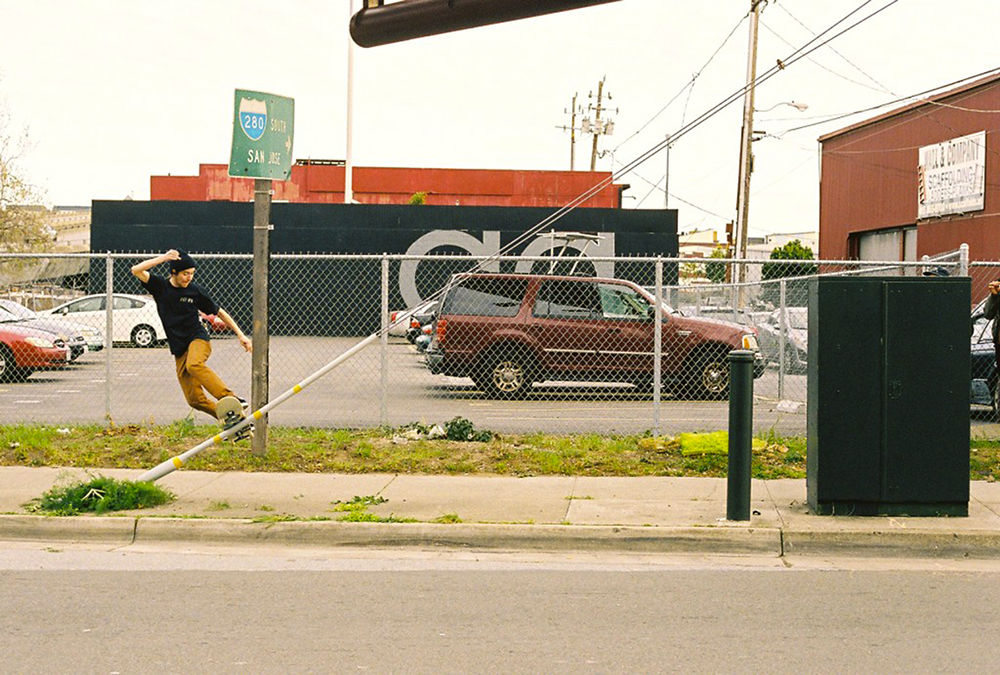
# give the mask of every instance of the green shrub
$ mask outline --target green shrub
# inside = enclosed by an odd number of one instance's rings
[[[50,513],[54,515],[75,515],[88,512],[99,513],[155,507],[172,501],[175,497],[171,492],[152,483],[123,480],[102,476],[97,476],[87,481],[79,481],[66,485],[53,487],[39,498],[29,502],[24,506],[30,511]]]

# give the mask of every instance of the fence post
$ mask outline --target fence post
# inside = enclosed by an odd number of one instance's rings
[[[389,268],[388,255],[383,253],[381,263],[381,289],[380,312],[381,319],[380,338],[380,394],[379,398],[380,412],[380,426],[388,426],[387,400],[388,380],[388,323],[389,319],[388,298]]]
[[[657,438],[660,434],[661,420],[661,414],[662,344],[662,296],[663,268],[662,259],[658,256],[655,265],[655,308],[652,316],[654,324],[653,383],[653,436]]]
[[[112,363],[113,333],[113,261],[112,254],[108,250],[106,258],[106,314],[105,337],[105,421],[110,424],[112,418],[111,409],[111,398],[113,375]]]
[[[752,430],[753,371],[753,352],[746,350],[735,350],[729,353],[730,369],[729,431],[728,448],[727,491],[727,520],[740,521],[750,521]]]
[[[779,353],[778,396],[779,400],[784,400],[784,387],[785,381],[786,359],[787,321],[786,296],[786,282],[783,278],[780,282],[780,296]]]
[[[965,277],[969,276],[969,247],[967,243],[962,243],[959,248],[959,270],[958,272],[959,276]]]

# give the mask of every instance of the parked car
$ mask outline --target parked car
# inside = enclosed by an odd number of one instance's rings
[[[991,406],[996,417],[1000,418],[1000,391],[996,369],[995,350],[992,338],[992,321],[983,316],[985,300],[973,309],[971,317],[972,325],[971,346],[970,344],[971,374],[970,399],[972,404]]]
[[[70,349],[70,359],[75,360],[88,351],[98,351],[104,348],[103,332],[90,326],[42,315],[10,299],[0,299],[0,317],[4,320],[18,321],[28,326],[38,328],[62,335],[67,345]]]
[[[224,335],[226,334],[233,335],[234,333],[224,321],[215,314],[207,314],[199,310],[199,317],[206,331],[210,335]]]
[[[422,327],[432,322],[439,302],[435,300],[428,300],[419,304],[412,310],[401,310],[393,311],[389,317],[389,328],[388,332],[389,336],[406,337],[411,344],[421,332]],[[409,313],[408,320],[397,321],[403,313]]]
[[[65,367],[69,360],[69,349],[59,336],[47,331],[14,323],[1,323],[0,328],[0,383],[22,382],[35,371],[59,369]]]
[[[785,357],[784,361],[786,372],[803,373],[807,371],[808,338],[808,307],[786,307],[784,311],[785,321],[785,334],[783,340],[781,329],[782,309],[776,309],[762,322],[757,325],[760,347],[765,359],[772,363],[779,363],[783,345]]]
[[[758,366],[763,364],[754,330],[730,323],[672,315],[664,308],[654,309],[654,298],[631,282],[614,279],[505,274],[462,274],[455,277],[442,303],[426,362],[432,373],[471,378],[490,397],[522,397],[534,382],[561,380],[629,382],[644,388],[652,384],[655,318],[662,322],[662,377],[675,394],[698,398],[717,399],[729,396],[729,352],[735,348],[755,351]],[[763,368],[754,369],[758,377]]]
[[[436,317],[439,301],[434,300],[423,304],[415,310],[411,317],[410,326],[406,332],[406,338],[412,343],[416,344],[417,339],[422,335],[429,335],[431,332],[431,328]]]
[[[419,353],[427,352],[426,351],[432,340],[434,327],[433,322],[422,325],[420,333],[415,336],[413,343]]]
[[[128,342],[137,347],[151,347],[167,339],[156,309],[155,302],[151,296],[123,294],[114,294],[112,311],[113,329],[110,339],[114,342]],[[102,330],[106,325],[106,294],[96,294],[82,297],[45,311],[43,314],[67,319]]]

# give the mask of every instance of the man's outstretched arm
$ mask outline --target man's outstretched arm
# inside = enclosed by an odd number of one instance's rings
[[[224,309],[220,307],[217,315],[227,326],[233,330],[244,349],[248,352],[252,352],[252,342],[242,331],[233,318]]]

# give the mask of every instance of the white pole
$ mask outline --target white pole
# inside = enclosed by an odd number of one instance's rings
[[[140,476],[137,480],[141,482],[153,482],[181,467],[191,458],[206,449],[221,442],[249,425],[255,419],[260,419],[270,411],[307,387],[318,379],[374,342],[379,339],[379,331],[369,336],[299,383],[294,386],[247,417],[238,424],[209,439],[179,455],[165,461]]]
[[[346,146],[344,203],[349,204],[353,202],[353,191],[352,176],[353,162],[352,147],[353,125],[353,84],[354,42],[348,33],[347,38],[348,47],[347,62],[347,87],[346,98],[347,102],[346,119]],[[354,0],[348,0],[348,20],[345,25],[349,25],[353,12]]]
[[[654,328],[653,394],[654,403],[653,410],[653,437],[659,437],[661,429],[662,361],[662,321],[663,281],[663,261],[658,257],[655,266],[655,306],[653,314]]]

